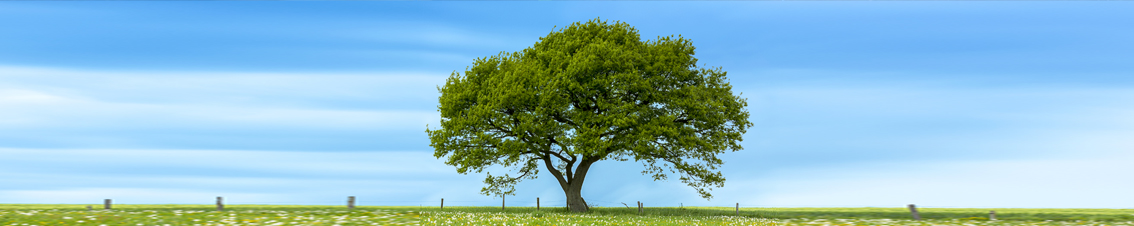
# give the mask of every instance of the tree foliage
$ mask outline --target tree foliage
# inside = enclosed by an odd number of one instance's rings
[[[464,73],[453,72],[439,91],[440,128],[427,129],[436,158],[446,158],[446,164],[455,166],[458,173],[481,172],[494,165],[512,168],[517,175],[487,176],[482,193],[488,195],[510,195],[515,192],[514,185],[522,180],[536,178],[541,166],[554,176],[563,189],[573,210],[586,211],[586,205],[578,193],[591,165],[601,160],[634,161],[644,164],[643,173],[661,181],[674,174],[708,200],[711,188],[724,186],[725,178],[717,169],[724,162],[716,155],[729,151],[741,150],[742,136],[751,125],[745,99],[733,94],[725,72],[718,68],[698,68],[692,43],[680,36],[659,37],[655,40],[641,40],[636,29],[623,22],[609,23],[596,19],[584,23],[578,22],[549,34],[530,47],[518,52],[502,52],[497,55],[477,59]]]

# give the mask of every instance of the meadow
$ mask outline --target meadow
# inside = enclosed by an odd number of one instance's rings
[[[42,226],[51,225],[105,226],[128,225],[164,226],[181,225],[307,225],[420,225],[420,216],[417,211],[417,207],[391,207],[369,208],[363,207],[352,210],[336,206],[229,205],[224,211],[216,211],[215,207],[210,205],[115,205],[112,210],[86,210],[86,205],[8,205],[0,205],[0,225]]]
[[[1134,209],[1017,209],[919,208],[922,221],[913,221],[907,208],[741,208],[738,216],[732,207],[664,207],[646,208],[644,213],[638,214],[636,208],[610,207],[593,208],[588,214],[570,214],[563,208],[546,208],[538,212],[533,208],[509,208],[502,212],[499,207],[447,207],[443,210],[430,210],[421,212],[423,225],[622,225],[1129,225],[1134,226]],[[989,220],[989,211],[997,211],[997,220]]]
[[[597,207],[587,214],[568,213],[563,207],[542,208],[539,212],[533,207],[509,207],[502,211],[499,207],[448,207],[444,208],[411,206],[361,206],[352,210],[339,206],[235,205],[228,205],[224,211],[216,211],[213,205],[115,205],[113,210],[86,210],[86,205],[0,204],[0,225],[40,226],[51,225],[89,225],[93,226],[134,225],[337,225],[345,226],[356,225],[1129,225],[1134,226],[1134,209],[978,209],[954,208],[920,208],[922,221],[913,221],[907,209],[903,208],[741,208],[739,215],[730,207],[647,207],[641,215],[635,208],[611,207]],[[989,210],[997,211],[997,220],[988,219]]]

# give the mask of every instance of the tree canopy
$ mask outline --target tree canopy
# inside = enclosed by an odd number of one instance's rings
[[[458,173],[480,173],[493,165],[511,168],[516,174],[488,175],[482,195],[512,195],[518,182],[525,179],[535,179],[542,165],[559,183],[573,211],[586,211],[588,207],[579,191],[592,164],[604,160],[641,162],[646,169],[642,173],[661,181],[674,174],[705,198],[710,200],[712,187],[723,187],[726,178],[717,169],[724,162],[716,155],[729,151],[741,151],[742,136],[751,125],[745,99],[733,94],[725,72],[720,68],[697,68],[692,42],[680,36],[659,37],[655,40],[641,40],[637,30],[623,22],[594,21],[578,22],[544,36],[530,48],[476,59],[464,73],[453,72],[439,91],[440,128],[426,129],[437,158],[446,158],[446,164],[455,166]]]

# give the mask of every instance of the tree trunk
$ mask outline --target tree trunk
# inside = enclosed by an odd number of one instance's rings
[[[575,172],[573,174],[569,164],[566,172],[559,171],[553,166],[549,156],[545,155],[543,159],[546,167],[558,181],[566,196],[568,207],[572,212],[587,212],[589,207],[581,195],[582,186],[589,168],[598,159],[585,159],[575,168]]]
[[[573,212],[588,212],[589,207],[585,201],[581,196],[581,186],[570,186],[574,188],[572,189],[565,190],[565,192],[569,209]]]
[[[589,168],[594,162],[594,160],[583,160],[576,169],[572,179],[571,178],[566,186],[562,186],[566,195],[571,212],[588,212],[589,207],[581,195],[582,186]]]

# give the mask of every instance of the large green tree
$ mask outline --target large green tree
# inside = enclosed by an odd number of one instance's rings
[[[596,19],[584,23],[577,22],[543,37],[531,47],[520,51],[479,58],[462,74],[454,72],[439,91],[440,128],[426,129],[437,158],[447,157],[446,164],[453,165],[459,173],[482,172],[494,165],[516,170],[515,175],[494,176],[489,172],[482,195],[513,195],[515,184],[524,179],[535,179],[541,165],[559,182],[572,211],[585,212],[589,207],[581,196],[582,185],[593,164],[602,160],[635,161],[644,164],[644,174],[661,181],[674,174],[709,200],[712,187],[722,187],[725,179],[717,169],[724,162],[716,155],[729,151],[741,150],[742,136],[751,125],[745,99],[733,94],[725,72],[718,68],[698,68],[691,41],[678,36],[660,37],[656,40],[641,40],[636,29],[623,22],[610,23]]]

